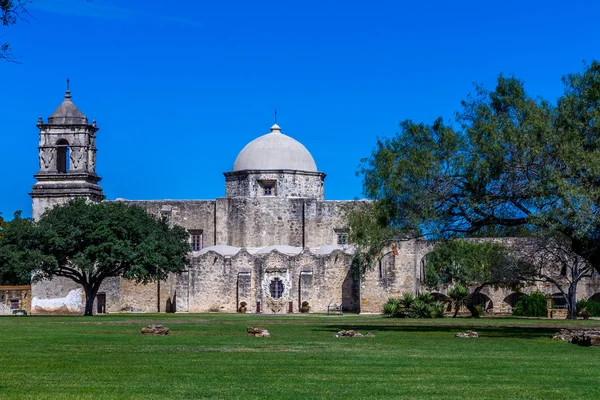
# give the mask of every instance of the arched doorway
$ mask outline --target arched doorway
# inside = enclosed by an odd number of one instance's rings
[[[509,305],[514,308],[519,299],[525,296],[523,293],[520,293],[516,292],[518,293],[513,293],[509,295],[504,298],[503,302]]]
[[[473,295],[473,305],[477,306],[481,306],[482,310],[485,312],[492,311],[493,309],[493,303],[491,299],[487,296],[486,295],[481,293],[476,293],[478,294]]]
[[[597,293],[595,294],[588,299],[591,301],[593,301],[600,302],[600,293]]]

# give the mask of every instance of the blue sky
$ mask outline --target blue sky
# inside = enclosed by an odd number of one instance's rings
[[[566,73],[582,71],[583,62],[600,58],[600,2],[592,1],[460,1],[292,1],[204,1],[32,0],[30,20],[1,31],[22,64],[0,63],[2,90],[0,97],[0,194],[0,211],[7,218],[18,208],[31,215],[30,189],[38,166],[36,117],[48,117],[63,99],[66,78],[70,77],[73,102],[98,125],[98,170],[107,199],[210,199],[224,196],[224,172],[229,171],[239,151],[251,140],[269,131],[273,121],[273,108],[278,109],[278,122],[284,132],[303,143],[314,156],[319,170],[327,173],[325,195],[327,199],[362,198],[361,179],[354,174],[361,158],[369,155],[378,137],[393,136],[401,119],[429,122],[440,116],[450,121],[475,82],[491,88],[499,73],[514,74],[525,81],[529,93],[554,100],[563,90],[560,78]]]

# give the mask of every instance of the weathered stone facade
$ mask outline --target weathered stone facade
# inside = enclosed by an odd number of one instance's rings
[[[30,314],[31,308],[31,286],[27,285],[28,286],[0,286],[0,315],[11,315],[15,312],[23,310]]]
[[[247,311],[269,314],[296,313],[304,301],[309,302],[311,312],[326,312],[328,304],[343,302],[346,312],[379,313],[388,298],[407,292],[417,293],[422,290],[422,259],[434,246],[429,242],[414,240],[399,243],[383,252],[380,262],[361,276],[351,273],[352,247],[347,244],[347,212],[360,205],[360,201],[324,201],[324,173],[319,172],[308,150],[295,140],[281,133],[279,126],[274,125],[269,133],[254,140],[239,153],[231,172],[225,172],[225,197],[212,200],[170,200],[146,201],[116,200],[143,207],[151,213],[188,230],[191,235],[191,262],[188,269],[163,281],[141,286],[121,278],[108,278],[101,287],[93,312],[236,312],[244,301]],[[40,119],[40,172],[35,176],[38,180],[32,193],[34,218],[39,218],[45,208],[79,195],[94,201],[103,200],[102,189],[96,184],[101,180],[95,173],[95,122],[89,125],[86,118],[72,103],[68,92],[65,100],[45,125]],[[82,313],[84,300],[82,288],[64,277],[33,284],[31,312],[36,313]],[[495,305],[516,297],[511,292],[487,288],[483,292]],[[581,283],[579,296],[587,299],[600,291],[597,277]],[[65,145],[71,149],[70,164],[65,159]],[[545,292],[552,293],[552,287],[538,286]],[[534,287],[522,291],[529,293]]]

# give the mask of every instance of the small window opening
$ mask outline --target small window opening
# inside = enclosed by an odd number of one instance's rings
[[[201,230],[191,230],[189,231],[190,235],[190,242],[191,250],[194,251],[200,251],[203,247],[203,231]]]
[[[64,139],[61,139],[56,143],[57,147],[57,172],[62,173],[67,173],[70,167],[70,150],[68,141]]]
[[[346,232],[337,232],[337,244],[340,245],[344,245],[348,243],[348,233]]]
[[[276,194],[276,181],[274,180],[262,180],[258,182],[262,191],[262,195],[265,196],[275,196]]]
[[[271,297],[275,299],[278,299],[282,296],[284,288],[283,282],[278,278],[274,278],[271,282],[270,285],[270,289]]]
[[[19,299],[10,299],[10,309],[13,310],[19,309]]]

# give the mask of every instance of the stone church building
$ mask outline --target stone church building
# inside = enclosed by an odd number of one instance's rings
[[[249,312],[277,314],[298,312],[302,302],[308,301],[312,312],[326,312],[329,304],[342,302],[345,312],[380,312],[383,304],[389,297],[420,290],[421,260],[431,246],[417,240],[403,242],[383,253],[379,264],[362,276],[355,276],[350,269],[354,250],[348,242],[348,229],[345,216],[359,201],[332,201],[324,199],[326,173],[320,171],[309,151],[301,143],[286,135],[276,123],[268,133],[258,137],[244,147],[233,162],[232,170],[225,173],[225,197],[209,200],[169,200],[147,201],[115,200],[137,205],[173,224],[183,226],[190,234],[190,264],[187,270],[170,276],[167,280],[146,285],[139,285],[122,278],[110,278],[105,281],[96,299],[94,312],[235,312],[244,301]],[[34,219],[38,219],[46,209],[75,197],[83,197],[95,202],[105,200],[96,171],[96,120],[90,122],[71,100],[71,93],[67,91],[63,102],[45,122],[39,117],[39,170],[31,193]],[[56,278],[32,284],[31,313],[82,313],[84,304],[82,287],[67,279]],[[519,293],[491,290],[482,295],[487,305],[504,303],[514,304]],[[587,298],[598,292],[598,282],[595,278],[580,286],[580,297]]]

